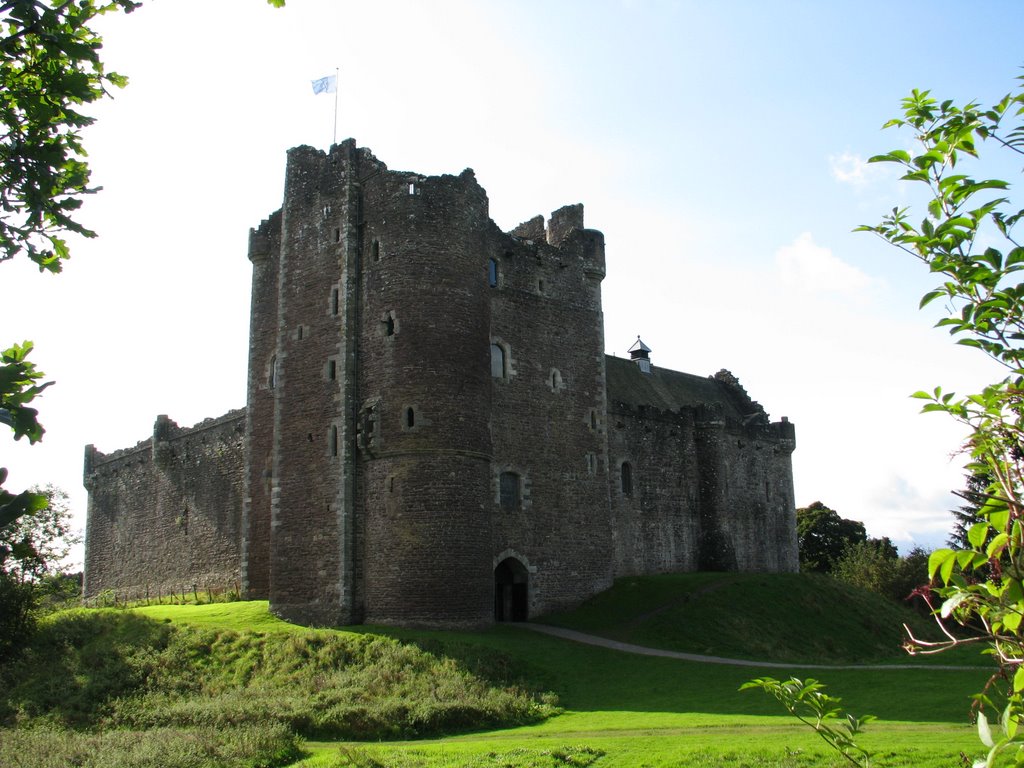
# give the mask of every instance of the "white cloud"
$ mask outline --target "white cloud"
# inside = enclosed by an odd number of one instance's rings
[[[842,184],[849,184],[857,188],[863,188],[885,175],[886,171],[883,166],[869,163],[859,155],[845,151],[839,155],[830,155],[828,159],[832,177]]]
[[[872,279],[864,273],[833,255],[830,249],[814,243],[811,233],[803,232],[790,244],[779,248],[775,254],[775,263],[781,279],[784,284],[804,291],[841,293],[850,295],[858,293],[871,285]]]

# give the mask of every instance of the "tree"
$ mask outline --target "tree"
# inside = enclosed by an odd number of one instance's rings
[[[23,253],[45,271],[58,273],[69,254],[67,233],[93,238],[96,234],[72,218],[86,194],[96,191],[89,187],[90,174],[81,140],[81,130],[94,121],[80,109],[108,94],[108,86],[123,87],[127,79],[105,69],[98,53],[103,41],[88,25],[97,16],[116,10],[133,11],[139,4],[130,0],[67,0],[48,3],[37,0],[6,0],[0,4],[0,125],[0,264]],[[34,444],[44,433],[36,410],[28,405],[49,383],[27,358],[33,346],[29,341],[0,352],[0,422],[12,427],[15,440],[25,436]],[[23,515],[43,510],[46,499],[29,491],[14,493],[0,488],[0,528]],[[0,487],[6,481],[7,472],[0,467]]]
[[[59,575],[60,566],[71,548],[79,539],[72,529],[67,494],[52,485],[42,489],[36,488],[32,492],[46,500],[43,508],[24,515],[9,525],[0,528],[0,661],[14,653],[33,629],[36,612],[41,599],[54,591],[55,585],[49,582]]]
[[[26,514],[13,523],[0,529],[0,573],[9,575],[21,582],[38,583],[46,577],[57,574],[62,561],[68,556],[71,547],[80,542],[80,537],[73,531],[67,493],[55,486],[49,485],[44,488],[32,489],[46,500],[45,507],[31,514]]]
[[[954,518],[954,525],[947,540],[947,546],[954,548],[966,548],[970,547],[968,532],[973,525],[984,520],[979,514],[987,498],[987,491],[992,484],[992,478],[987,474],[967,474],[966,479],[966,487],[962,490],[953,492],[967,503],[950,512]]]
[[[70,253],[66,237],[71,234],[92,238],[97,234],[73,218],[85,195],[98,191],[89,186],[90,172],[81,138],[81,130],[95,121],[81,110],[110,94],[109,87],[123,87],[128,80],[116,72],[107,72],[99,55],[103,42],[90,25],[98,16],[117,11],[133,12],[141,3],[131,0],[0,0],[0,233],[0,264],[23,253],[43,271],[58,273]],[[32,343],[13,344],[0,355],[0,422],[13,428],[15,440],[25,436],[33,443],[42,438],[43,430],[36,410],[27,405],[51,382],[41,383],[43,374],[27,359]],[[0,488],[0,527],[24,514],[41,509],[46,500],[29,492],[13,493]],[[271,6],[282,7],[285,0],[267,0]],[[0,468],[0,487],[6,481],[6,472]]]
[[[819,501],[815,501],[810,506],[796,509],[799,554],[801,571],[830,572],[848,546],[868,540],[863,523],[843,518],[834,510],[824,505]]]
[[[925,582],[925,575],[927,571],[928,553],[916,546],[906,556],[900,557],[896,548],[886,536],[880,539],[871,538],[866,541],[849,546],[836,563],[832,571],[832,576],[841,581],[878,594],[894,601],[902,602],[917,594]]]
[[[944,413],[964,426],[968,435],[963,445],[969,474],[991,478],[977,513],[979,520],[966,529],[966,545],[937,550],[929,556],[928,575],[939,583],[939,617],[982,628],[973,641],[986,644],[1000,668],[984,691],[976,697],[983,707],[1002,711],[994,730],[984,711],[978,712],[979,735],[990,751],[976,766],[991,766],[1003,751],[1015,749],[1016,766],[1024,762],[1024,733],[1018,730],[1024,715],[1024,532],[1024,282],[1019,274],[1024,267],[1024,251],[1013,232],[1024,213],[1008,197],[1009,183],[999,179],[974,180],[964,169],[983,144],[1020,162],[1024,151],[1024,86],[987,108],[973,102],[961,107],[948,100],[939,102],[926,91],[914,90],[903,102],[903,116],[885,125],[913,129],[918,154],[899,149],[870,159],[902,167],[904,180],[925,185],[931,199],[919,224],[912,222],[907,209],[895,209],[877,225],[857,228],[877,235],[921,261],[937,279],[937,286],[922,297],[921,307],[940,301],[946,310],[937,325],[948,330],[958,344],[971,347],[1003,367],[1006,375],[977,393],[958,396],[939,387],[913,395],[925,401],[923,411]],[[964,642],[951,634],[945,643],[918,643],[920,649],[939,650]]]

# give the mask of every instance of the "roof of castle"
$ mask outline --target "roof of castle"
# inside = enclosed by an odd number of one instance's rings
[[[663,368],[651,366],[650,373],[643,373],[635,361],[606,355],[607,396],[610,404],[621,403],[632,407],[643,406],[668,411],[676,411],[681,408],[716,403],[721,405],[726,416],[742,420],[747,415],[763,410],[742,391],[738,391],[724,382],[713,377],[704,377]]]

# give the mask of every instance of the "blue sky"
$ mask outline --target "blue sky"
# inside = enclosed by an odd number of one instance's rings
[[[650,345],[654,364],[705,375],[729,368],[775,419],[787,415],[798,427],[794,467],[798,506],[819,500],[902,545],[937,546],[949,529],[950,490],[961,486],[958,430],[938,416],[921,416],[909,393],[938,384],[966,392],[996,375],[974,352],[956,347],[915,307],[931,280],[915,260],[852,228],[919,199],[891,171],[862,162],[873,154],[910,145],[910,135],[879,130],[913,86],[953,99],[991,101],[1012,89],[1024,59],[1020,2],[675,2],[654,0],[513,2],[294,0],[278,11],[257,0],[151,2],[130,16],[102,19],[107,66],[130,76],[130,86],[94,109],[98,120],[85,136],[96,183],[105,189],[87,202],[80,217],[102,237],[74,244],[74,258],[61,276],[39,275],[27,265],[3,265],[7,290],[0,315],[3,340],[35,339],[37,361],[57,383],[39,403],[48,433],[39,446],[3,445],[12,487],[52,481],[67,489],[84,525],[81,455],[86,442],[108,452],[146,438],[159,412],[187,425],[244,404],[250,266],[246,257],[247,232],[281,204],[285,149],[303,143],[325,148],[332,139],[333,98],[313,95],[309,81],[339,69],[338,141],[351,135],[394,169],[451,174],[471,166],[490,196],[492,217],[504,229],[568,203],[584,202],[587,225],[606,233],[608,264],[604,293],[607,351],[622,355],[638,334]],[[1021,165],[992,163],[986,169],[1017,184]]]

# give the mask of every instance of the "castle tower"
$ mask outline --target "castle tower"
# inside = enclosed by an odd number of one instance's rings
[[[472,174],[426,178],[390,170],[350,140],[326,153],[303,146],[290,151],[283,209],[253,235],[254,295],[250,357],[250,410],[246,521],[248,528],[246,584],[253,597],[265,589],[276,614],[306,623],[343,624],[361,621],[459,626],[487,624],[491,619],[490,519],[482,503],[489,491],[490,434],[489,317],[483,237],[489,223],[487,197]],[[276,328],[274,349],[268,347],[270,325]],[[269,431],[265,411],[273,403]]]
[[[363,323],[359,333],[359,478],[365,525],[365,621],[411,625],[450,626],[485,625],[492,621],[489,489],[491,394],[489,335],[488,259],[483,240],[490,226],[487,197],[470,169],[457,176],[428,177],[382,170],[363,184]]]

